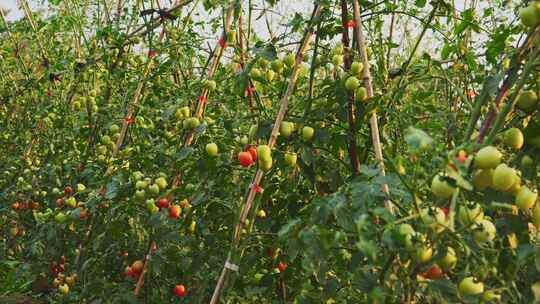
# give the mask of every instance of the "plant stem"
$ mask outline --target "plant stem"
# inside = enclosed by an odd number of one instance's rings
[[[356,113],[354,101],[354,95],[347,91],[345,94],[347,102],[347,117],[349,129],[348,130],[348,152],[351,164],[351,170],[353,175],[356,176],[359,174],[359,167],[360,165],[357,152],[356,135]],[[344,61],[345,71],[350,71],[353,56],[351,52],[348,25],[348,9],[346,0],[341,0],[341,18],[343,30],[342,35],[342,42],[344,49]]]
[[[538,57],[540,53],[540,47],[532,53],[527,62],[521,74],[521,79],[517,83],[513,93],[505,105],[502,111],[498,114],[496,118],[493,126],[484,144],[487,145],[491,144],[494,140],[496,136],[498,131],[502,128],[504,122],[508,114],[514,107],[517,101],[517,97],[520,93],[521,88],[523,87],[528,79],[528,76],[535,66],[535,62]]]

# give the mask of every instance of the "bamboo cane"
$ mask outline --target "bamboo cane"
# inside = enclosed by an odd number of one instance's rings
[[[374,95],[371,75],[364,34],[362,28],[362,21],[360,13],[360,6],[358,0],[353,0],[353,8],[356,25],[356,31],[355,31],[358,49],[363,66],[363,82],[367,92],[368,98],[372,98]],[[378,161],[382,176],[385,176],[384,158],[383,160],[382,147],[379,135],[378,121],[376,112],[371,113],[370,122],[373,147],[376,159]],[[387,198],[385,201],[385,207],[391,212],[393,212],[393,205]],[[387,196],[391,193],[387,184],[382,184],[382,190]]]
[[[291,75],[289,79],[287,89],[281,100],[280,109],[276,117],[270,137],[267,144],[271,149],[275,145],[279,132],[280,126],[287,112],[289,104],[289,99],[295,88],[299,72],[299,68],[302,61],[303,56],[308,48],[314,32],[313,21],[317,19],[321,12],[321,6],[316,3],[310,21],[310,25],[303,37],[302,42],[296,54],[295,63],[292,69]],[[237,247],[240,241],[242,228],[253,204],[258,186],[263,178],[264,172],[260,169],[258,169],[249,188],[248,194],[246,198],[246,202],[240,213],[240,216],[235,228],[232,245],[231,252]],[[221,293],[223,289],[225,280],[230,270],[235,270],[238,266],[230,264],[230,255],[224,265],[211,299],[210,304],[214,304],[218,303]]]

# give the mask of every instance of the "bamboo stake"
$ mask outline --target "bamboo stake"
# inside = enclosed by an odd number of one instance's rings
[[[217,48],[213,54],[213,59],[212,63],[209,68],[207,74],[207,79],[212,79],[216,70],[219,66],[223,53],[226,47],[227,34],[230,30],[233,20],[236,1],[234,0],[229,3],[229,5],[226,14],[224,25],[224,29],[222,34],[220,44],[219,42]],[[209,93],[210,92],[205,88],[200,96],[194,116],[195,117],[200,119],[204,112],[208,97]],[[184,142],[184,146],[190,146],[194,138],[194,132],[189,132],[186,137]]]
[[[363,82],[365,87],[366,87],[368,98],[372,98],[374,95],[371,75],[364,34],[361,26],[362,22],[358,0],[353,0],[353,8],[356,25],[356,32],[355,30],[358,50],[364,67],[363,72]],[[385,171],[384,162],[379,134],[378,121],[376,112],[371,113],[370,122],[373,147],[376,158],[379,163],[382,176],[385,176]],[[393,212],[393,205],[387,198],[385,201],[385,207],[391,212]],[[389,197],[390,191],[387,184],[382,184],[382,191]]]
[[[230,3],[225,20],[224,29],[222,36],[222,43],[219,43],[218,49],[209,56],[211,56],[210,60],[214,59],[208,71],[208,79],[212,78],[219,65],[223,52],[226,47],[225,43],[227,36],[227,34],[231,27],[233,19],[235,6],[236,1],[232,0]],[[134,292],[134,296],[138,296],[144,284],[144,277],[147,271],[151,259],[152,249],[156,247],[156,243],[153,239],[150,243],[150,247],[146,256],[143,262],[143,269],[137,281]],[[196,110],[195,117],[200,118],[204,111],[204,107],[209,93],[208,89],[204,89],[200,99]],[[194,136],[193,132],[190,132],[186,137],[184,144],[184,146],[191,146]],[[179,180],[178,177],[172,184],[178,184]],[[122,129],[124,131],[124,125]]]
[[[280,109],[276,117],[270,137],[268,141],[268,145],[271,149],[275,145],[281,124],[287,112],[289,103],[289,99],[295,88],[299,72],[299,68],[302,61],[303,56],[308,48],[314,32],[313,21],[318,18],[321,12],[321,6],[316,3],[311,17],[309,27],[305,33],[300,46],[296,54],[295,61],[286,91],[281,100],[281,104]],[[258,169],[254,177],[252,182],[249,186],[249,190],[244,207],[240,212],[240,216],[235,228],[231,252],[237,247],[241,238],[241,232],[246,219],[253,204],[256,193],[256,189],[262,180],[264,173],[261,169]],[[230,263],[230,255],[224,265],[211,299],[210,304],[214,304],[218,303],[224,284],[226,278],[230,270],[239,267]]]

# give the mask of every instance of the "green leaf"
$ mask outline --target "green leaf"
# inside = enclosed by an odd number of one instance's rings
[[[427,0],[415,0],[415,5],[420,8],[426,7],[425,6],[427,2]]]
[[[118,184],[113,180],[107,184],[106,189],[105,198],[109,200],[112,199],[114,199],[118,194]]]
[[[368,258],[373,262],[376,260],[377,254],[377,245],[374,241],[370,240],[364,240],[362,239],[356,243],[356,247]]]
[[[293,231],[294,229],[295,231],[300,224],[301,224],[301,220],[299,219],[294,219],[282,227],[278,233],[278,238],[283,239],[287,238]]]
[[[411,126],[411,127],[407,128],[405,136],[405,140],[409,146],[409,149],[414,153],[426,150],[430,148],[433,141],[433,139],[424,131]]]

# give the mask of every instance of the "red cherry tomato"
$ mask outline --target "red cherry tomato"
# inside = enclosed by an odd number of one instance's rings
[[[441,268],[437,265],[433,265],[421,275],[426,279],[435,280],[440,279],[444,277],[444,273]]]
[[[238,159],[240,163],[243,167],[250,167],[253,163],[253,159],[251,153],[247,152],[240,152],[238,155]]]
[[[158,200],[157,205],[160,209],[163,208],[168,208],[169,206],[169,202],[167,198],[162,198]]]
[[[179,218],[181,213],[181,209],[180,206],[176,205],[171,205],[169,208],[169,217],[173,219],[177,219]]]
[[[247,150],[251,155],[253,161],[257,161],[257,152],[255,147],[251,147],[251,145]]]
[[[185,285],[176,285],[173,290],[173,293],[178,297],[183,297],[185,296],[187,292],[185,287],[183,286]]]
[[[288,265],[282,262],[280,262],[277,267],[280,273],[282,273],[286,270],[287,266]]]
[[[64,194],[67,196],[70,196],[73,192],[73,190],[71,186],[66,186],[64,190]]]

